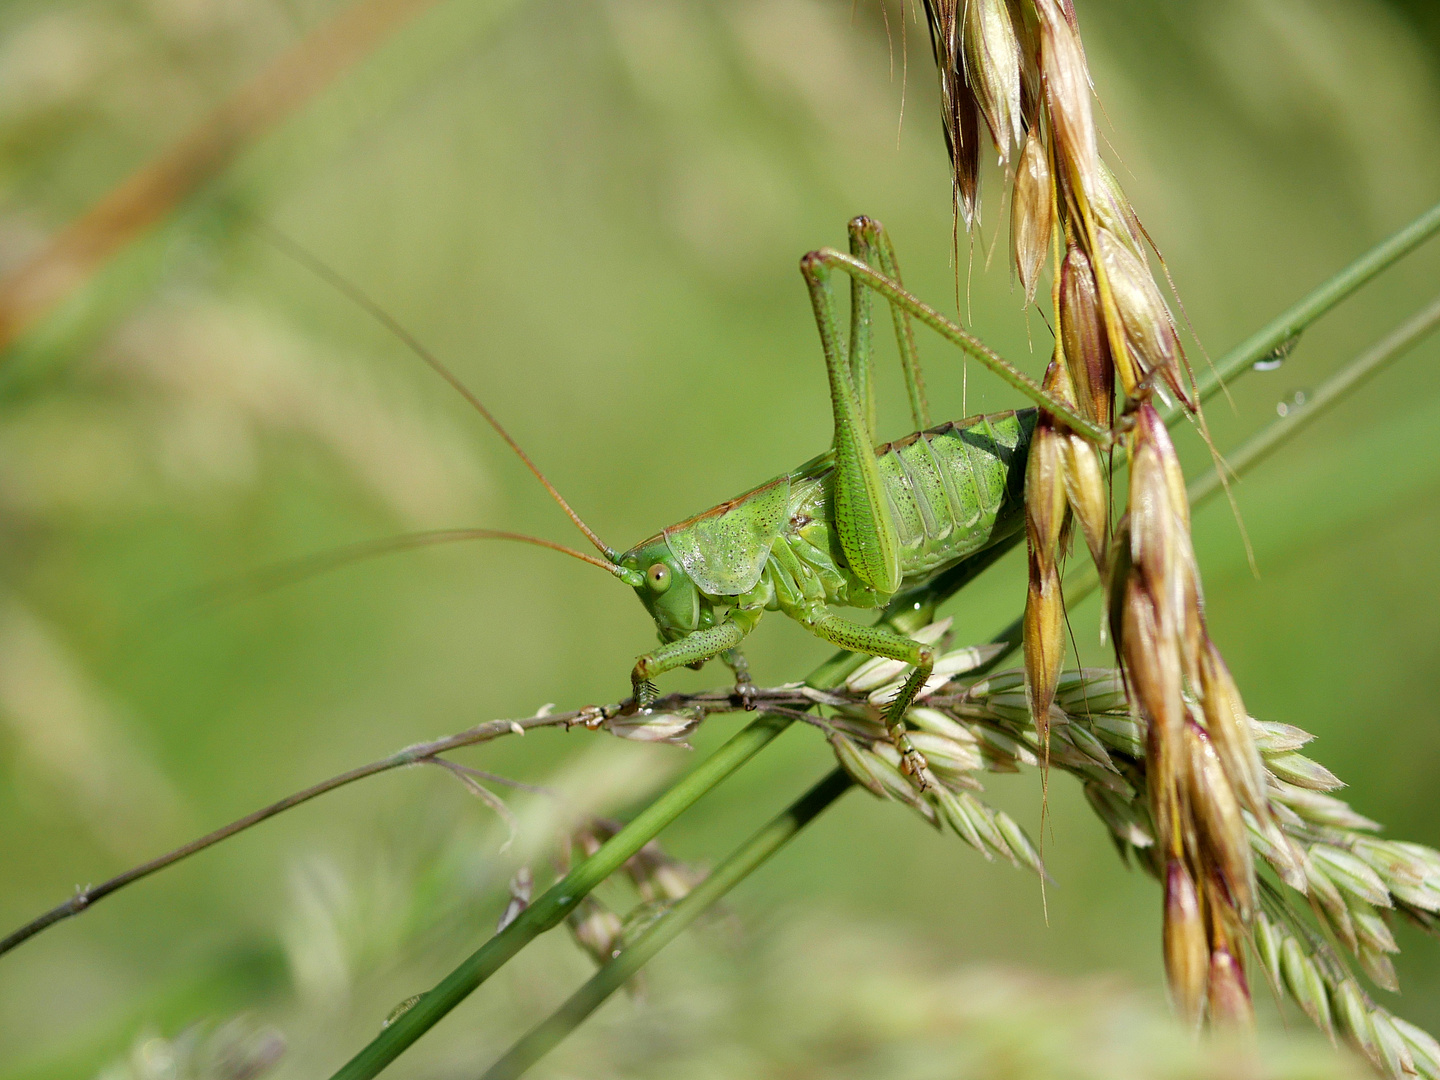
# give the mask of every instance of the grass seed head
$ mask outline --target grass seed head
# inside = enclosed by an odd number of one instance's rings
[[[1251,1030],[1255,1022],[1253,1006],[1242,966],[1239,960],[1227,947],[1222,946],[1211,952],[1208,988],[1208,1013],[1213,1024],[1232,1029]]]
[[[1237,800],[1209,738],[1197,724],[1189,722],[1185,725],[1186,771],[1186,791],[1189,816],[1197,828],[1203,858],[1222,879],[1229,899],[1243,920],[1248,920],[1252,914],[1255,893],[1253,859],[1249,835]]]
[[[1379,1066],[1388,1077],[1409,1077],[1417,1075],[1417,1070],[1406,1043],[1394,1026],[1393,1019],[1386,1010],[1372,1007],[1370,1018],[1371,1030],[1374,1037],[1379,1059]]]
[[[1276,753],[1299,749],[1314,740],[1315,736],[1293,725],[1266,721],[1260,721],[1250,718],[1249,727],[1256,749],[1262,753]]]
[[[644,742],[664,742],[688,747],[688,737],[699,725],[703,718],[703,712],[697,709],[682,709],[668,713],[654,713],[643,710],[632,714],[611,717],[605,721],[605,726],[612,734],[628,740]]]
[[[1127,395],[1138,400],[1149,394],[1140,384],[1153,376],[1162,379],[1181,400],[1189,402],[1181,377],[1181,348],[1171,314],[1146,264],[1111,229],[1099,228],[1094,239],[1094,253],[1102,264],[1109,286],[1114,316],[1123,332],[1128,358],[1116,357],[1120,379]]]
[[[1025,480],[1026,523],[1029,558],[1029,581],[1024,620],[1024,654],[1028,704],[1043,743],[1064,654],[1064,610],[1060,576],[1057,559],[1069,513],[1064,476],[1065,458],[1065,437],[1043,413],[1032,438]],[[1059,370],[1052,362],[1051,373]]]
[[[1058,157],[1071,184],[1084,193],[1096,187],[1098,158],[1088,69],[1077,32],[1056,0],[1035,0],[1040,42],[1040,65],[1043,86]]]
[[[1008,166],[1013,150],[1020,145],[1023,135],[1021,124],[1021,77],[1019,45],[1005,0],[965,0],[963,38],[964,76],[989,127],[1002,165]]]
[[[1358,940],[1348,906],[1337,885],[1330,877],[1325,866],[1311,854],[1305,861],[1307,891],[1330,927],[1346,948],[1353,952],[1358,948]]]
[[[1158,837],[1167,852],[1180,852],[1178,793],[1181,739],[1185,715],[1181,686],[1179,651],[1173,639],[1161,634],[1155,601],[1141,583],[1139,570],[1133,568],[1123,602],[1121,651],[1139,706],[1148,723],[1147,770],[1153,815],[1158,831]]]
[[[1346,786],[1326,768],[1313,760],[1298,753],[1291,752],[1267,756],[1266,763],[1268,768],[1277,777],[1295,786],[1313,791],[1326,792]]]
[[[1099,183],[1092,195],[1091,207],[1097,226],[1106,230],[1123,241],[1135,256],[1142,262],[1146,260],[1142,228],[1138,217],[1114,174],[1102,159],[1099,163],[1098,172]]]
[[[1107,429],[1112,422],[1114,369],[1109,341],[1102,319],[1099,293],[1090,259],[1078,244],[1071,243],[1062,264],[1059,300],[1060,335],[1066,362],[1076,389],[1078,402],[1085,415]]]
[[[1392,962],[1384,950],[1376,949],[1362,940],[1356,955],[1363,969],[1375,984],[1385,990],[1398,993],[1399,989],[1398,979]],[[1357,917],[1357,930],[1359,929]]]
[[[1064,436],[1065,458],[1064,481],[1067,498],[1097,569],[1104,574],[1107,549],[1107,532],[1109,520],[1108,488],[1099,455],[1092,443],[1078,435],[1066,432]]]
[[[1040,126],[1040,114],[1043,101],[1043,90],[1040,69],[1040,46],[1038,18],[1031,0],[1007,0],[1011,23],[1015,33],[1018,47],[1021,88],[1021,105],[1022,123],[1027,131]]]
[[[528,907],[533,894],[533,874],[528,866],[521,866],[512,877],[509,884],[509,900],[498,921],[496,930],[497,934],[504,929]]]
[[[1333,1039],[1334,1029],[1329,996],[1326,985],[1317,966],[1294,936],[1285,935],[1281,945],[1281,971],[1285,985],[1293,999],[1319,1028]]]
[[[1388,890],[1376,872],[1362,860],[1350,852],[1329,844],[1317,843],[1310,846],[1310,856],[1323,866],[1325,874],[1342,890],[1372,905],[1389,908],[1391,904]]]
[[[829,740],[838,762],[852,779],[878,798],[886,799],[890,797],[888,790],[875,767],[873,755],[866,754],[853,742],[843,734],[834,731]]]
[[[975,742],[959,742],[944,736],[916,730],[909,737],[912,744],[924,757],[937,774],[964,774],[983,769],[983,759]]]
[[[624,870],[644,902],[669,904],[684,898],[704,879],[704,872],[669,855],[657,841],[650,841],[625,863]]]
[[[1272,988],[1279,995],[1283,990],[1281,963],[1281,950],[1284,938],[1280,930],[1263,914],[1258,914],[1252,926],[1252,941],[1257,956]]]
[[[1166,868],[1163,933],[1163,947],[1166,973],[1172,999],[1178,1012],[1190,1024],[1197,1026],[1201,1020],[1210,968],[1210,953],[1198,895],[1193,879],[1179,859],[1171,859]]]
[[[1024,615],[1024,658],[1027,677],[1027,695],[1029,710],[1043,741],[1047,737],[1056,683],[1063,663],[1065,644],[1064,636],[1065,624],[1061,580],[1058,568],[1052,565],[1048,571],[1038,570],[1032,557],[1031,576]]]
[[[1404,1041],[1419,1072],[1426,1077],[1440,1076],[1440,1044],[1426,1032],[1412,1024],[1398,1017],[1390,1017],[1391,1025]]]
[[[576,943],[599,965],[603,965],[618,955],[624,931],[623,921],[619,915],[591,895],[586,895],[567,916],[566,922]]]
[[[1011,242],[1014,265],[1025,293],[1026,305],[1034,302],[1041,271],[1050,250],[1053,221],[1053,193],[1048,154],[1038,127],[1032,126],[1025,137],[1016,168],[1011,205]]]
[[[1143,849],[1153,846],[1154,840],[1149,817],[1141,803],[1133,799],[1127,799],[1099,784],[1091,782],[1084,785],[1084,792],[1092,808],[1115,837],[1134,848]]]
[[[1377,831],[1381,825],[1357,813],[1342,800],[1288,783],[1272,775],[1268,784],[1270,793],[1269,808],[1272,813],[1278,809],[1292,811],[1297,819],[1324,826],[1349,830]]]
[[[1378,1069],[1385,1069],[1372,1024],[1371,1004],[1356,982],[1347,978],[1335,988],[1333,995],[1333,1012],[1343,1037]]]
[[[960,795],[943,787],[939,787],[928,793],[933,802],[938,813],[945,823],[949,825],[954,832],[979,852],[989,861],[993,860],[992,847],[985,842],[973,816],[961,799]]]
[[[1043,864],[1036,846],[1021,827],[1008,815],[1001,811],[996,811],[994,817],[995,825],[1004,839],[1008,849],[1008,856],[1015,865],[1028,868],[1043,877],[1044,872]]]
[[[1268,818],[1268,800],[1265,793],[1265,770],[1252,735],[1252,724],[1235,683],[1217,648],[1207,639],[1202,646],[1200,660],[1200,690],[1205,726],[1210,742],[1241,805],[1262,821]]]

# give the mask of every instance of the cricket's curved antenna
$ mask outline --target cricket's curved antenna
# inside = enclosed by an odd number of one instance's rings
[[[192,603],[202,607],[251,598],[370,558],[452,542],[480,540],[504,540],[524,543],[556,551],[601,568],[632,585],[640,583],[633,574],[616,565],[558,543],[524,534],[479,528],[422,531],[361,542],[275,564],[206,588],[192,595]]]
[[[620,553],[603,542],[578,515],[527,454],[482,402],[455,374],[384,308],[360,288],[298,242],[269,223],[257,220],[253,224],[271,243],[353,301],[390,332],[451,386],[481,415],[537,479],[575,525],[609,562],[606,568],[612,571]],[[558,547],[536,540],[543,545]]]

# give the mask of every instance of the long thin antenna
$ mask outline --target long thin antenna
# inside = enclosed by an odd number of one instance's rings
[[[427,364],[473,406],[527,467],[576,526],[613,565],[620,553],[603,542],[578,515],[527,454],[482,402],[455,374],[397,320],[360,288],[298,242],[266,221],[256,220],[253,224],[261,234],[283,252],[302,264],[357,304]]]
[[[557,551],[595,566],[624,579],[624,571],[616,565],[552,541],[523,534],[496,530],[474,528],[424,531],[361,542],[336,549],[283,562],[198,590],[189,597],[190,602],[201,607],[252,598],[279,588],[374,557],[452,542],[480,540],[503,540],[525,543]]]

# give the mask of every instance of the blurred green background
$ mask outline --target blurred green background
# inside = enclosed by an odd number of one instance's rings
[[[1049,333],[1009,284],[998,173],[987,176],[982,234],[952,262],[948,179],[924,26],[870,0],[444,0],[263,141],[0,363],[0,925],[17,925],[70,892],[326,775],[480,720],[617,699],[654,630],[625,588],[582,565],[524,547],[471,545],[398,556],[206,611],[186,604],[196,590],[284,559],[410,529],[484,524],[576,541],[560,513],[465,404],[350,302],[255,235],[247,219],[271,221],[362,285],[474,386],[598,533],[621,547],[809,458],[830,438],[823,366],[796,260],[864,211],[888,224],[915,292],[963,315],[996,348],[1039,372]],[[1122,866],[1075,785],[1062,778],[1050,791],[1048,925],[1037,882],[924,828],[906,811],[853,794],[735,894],[724,916],[656,961],[644,1004],[618,999],[539,1075],[865,1076],[1193,1075],[1203,1067],[1164,1024],[1157,888]],[[164,1076],[160,1037],[243,1013],[283,1031],[290,1049],[275,1076],[322,1076],[489,933],[525,851],[545,878],[545,800],[518,797],[525,837],[511,853],[484,807],[438,770],[393,774],[331,796],[123,893],[0,960],[0,1077],[89,1076],[115,1060]],[[1078,5],[1115,168],[1167,260],[1201,342],[1215,356],[1440,196],[1440,20],[1423,0],[1086,0]],[[1314,755],[1349,783],[1352,804],[1402,838],[1440,844],[1440,664],[1440,377],[1431,343],[1387,371],[1237,488],[1260,576],[1222,499],[1195,522],[1212,629],[1256,714],[1315,732]],[[0,8],[0,269],[7,270],[199,121],[225,95],[346,5],[326,0],[14,0]],[[1434,296],[1440,250],[1424,250],[1322,323],[1280,370],[1246,377],[1208,412],[1222,450]],[[470,1076],[584,977],[588,963],[552,934],[465,1005],[394,1071],[400,1076]],[[574,803],[624,815],[694,758],[577,732],[507,740],[463,757],[469,764],[562,787]],[[831,765],[823,740],[797,729],[668,831],[665,843],[684,858],[714,861]],[[937,417],[1015,405],[1017,400],[932,338],[922,342]],[[960,639],[982,640],[1020,610],[1024,564],[1012,556],[953,604]],[[1401,928],[1399,1015],[1440,1030],[1440,945]],[[828,650],[776,616],[748,647],[761,682],[797,679]],[[1039,783],[1030,775],[989,782],[991,796],[1038,835]],[[1272,1066],[1326,1076],[1311,1037],[1274,1037]],[[1094,601],[1072,612],[1085,658],[1101,660]],[[885,431],[909,430],[898,377],[882,384]],[[695,740],[702,754],[742,721],[720,718]],[[1195,475],[1209,459],[1189,431],[1178,438]],[[709,670],[667,679],[673,688],[722,682]]]

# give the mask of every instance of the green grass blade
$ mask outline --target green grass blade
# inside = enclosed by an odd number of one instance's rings
[[[1440,204],[1437,204],[1386,240],[1374,247],[1217,361],[1212,372],[1198,381],[1200,396],[1204,401],[1220,390],[1225,382],[1239,375],[1277,350],[1283,348],[1317,320],[1440,231]]]
[[[739,847],[696,888],[579,988],[560,1008],[520,1039],[484,1075],[483,1080],[511,1080],[521,1075],[556,1046],[653,957],[704,912],[782,848],[794,836],[854,785],[852,779],[838,767]]]
[[[792,721],[787,718],[769,716],[754,721],[692,773],[662,795],[586,862],[581,864],[409,1009],[333,1076],[331,1080],[370,1080],[532,939],[559,923],[577,903],[697,799],[761,750]],[[904,603],[892,602],[881,623],[906,634],[930,622],[936,608],[994,560],[984,551],[924,589],[905,595]],[[819,688],[837,687],[863,658],[842,650],[819,667],[809,677],[806,684]],[[955,572],[969,565],[968,573]]]
[[[766,746],[793,722],[790,718],[767,715],[755,719],[688,775],[659,797],[593,855],[570,872],[386,1028],[333,1076],[335,1080],[366,1080],[375,1076],[535,937],[559,924],[584,896],[613,873],[680,814]]]
[[[1229,469],[1238,475],[1252,468],[1369,378],[1406,353],[1440,327],[1440,299],[1437,299],[1371,348],[1348,363],[1328,379],[1303,405],[1295,406],[1232,453],[1228,459]],[[1221,487],[1219,471],[1213,470],[1191,486],[1191,507],[1200,505],[1214,495]]]

